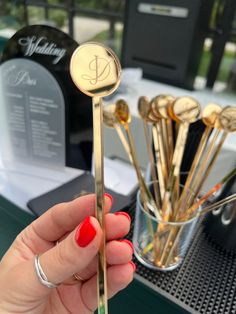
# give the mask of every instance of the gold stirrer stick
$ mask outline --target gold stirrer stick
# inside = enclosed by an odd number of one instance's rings
[[[175,99],[173,96],[169,95],[160,95],[156,97],[155,96],[155,101],[152,102],[152,111],[153,115],[157,115],[157,117],[161,117],[162,122],[162,126],[166,129],[166,134],[167,138],[164,140],[165,142],[166,159],[168,168],[167,171],[167,178],[169,177],[170,171],[173,155],[174,147],[174,143],[172,125],[172,121],[170,116],[169,115],[168,109],[171,105]],[[175,193],[178,197],[179,184],[179,181],[177,180],[176,179],[175,191],[176,189]]]
[[[188,96],[184,96],[176,99],[169,108],[168,107],[170,116],[174,116],[174,120],[175,119],[180,121],[180,125],[177,138],[174,152],[169,176],[168,180],[167,189],[164,198],[162,210],[163,212],[163,221],[169,221],[170,217],[175,215],[175,208],[177,204],[173,204],[177,196],[173,195],[175,191],[176,181],[179,181],[180,168],[182,161],[189,128],[189,125],[197,120],[200,114],[200,106],[198,102],[194,99]],[[166,265],[169,260],[169,256],[167,253],[168,249],[173,249],[169,247],[172,242],[171,240],[175,235],[177,231],[176,229],[170,229],[167,235],[166,243],[162,252],[159,262],[162,266],[162,264]],[[165,263],[166,257],[167,261]]]
[[[127,154],[132,165],[133,162],[132,157],[130,151],[129,145],[127,141],[125,136],[122,131],[119,123],[115,114],[115,110],[116,106],[115,104],[111,104],[109,105],[104,107],[103,116],[103,121],[105,126],[109,128],[114,128],[116,131],[120,139],[125,151]]]
[[[233,194],[221,200],[203,208],[202,211],[199,212],[193,217],[197,216],[201,216],[206,214],[218,208],[223,206],[236,200],[236,193]]]
[[[183,216],[183,217],[182,221],[181,218],[177,221],[179,222],[184,221],[187,219],[196,218],[199,216],[205,215],[206,214],[218,208],[223,206],[236,200],[236,193],[235,193],[231,195],[222,199],[221,200],[203,208],[200,212],[197,212],[194,216],[190,217]],[[146,251],[143,252],[147,253],[153,247],[153,243],[151,243],[146,247]]]
[[[155,200],[158,208],[162,207],[161,206],[161,202],[159,198],[159,193],[157,183],[157,177],[155,167],[155,163],[152,148],[151,139],[148,127],[148,117],[150,110],[150,103],[146,96],[145,98],[144,96],[139,98],[138,103],[138,110],[140,115],[143,120],[144,131],[146,140],[146,143],[148,154],[151,170],[151,176],[153,183]]]
[[[143,197],[145,197],[144,203],[145,201],[147,201],[147,207],[154,213],[156,217],[160,218],[160,213],[154,200],[151,193],[148,188],[144,180],[139,167],[138,164],[133,138],[129,127],[129,123],[131,122],[131,113],[130,115],[128,104],[122,99],[121,99],[116,102],[116,108],[115,113],[117,118],[119,122],[123,125],[126,132],[130,150],[130,154],[132,157],[133,164],[136,171],[136,172],[140,186],[140,190],[144,190],[141,193]]]
[[[114,128],[116,130],[119,137],[123,145],[124,149],[128,156],[130,161],[133,165],[136,172],[137,178],[141,189],[140,189],[142,194],[141,197],[143,200],[147,198],[146,193],[149,194],[148,188],[141,174],[138,164],[136,160],[136,155],[135,151],[132,150],[127,140],[120,127],[120,125],[117,118],[115,113],[116,105],[114,104],[110,104],[104,108],[103,115],[105,127],[106,126],[110,128]],[[151,211],[155,215],[157,214],[156,213],[154,209],[150,206],[149,205],[149,209],[145,208],[146,211]],[[134,164],[135,161],[135,166]],[[145,201],[144,204],[145,206]]]
[[[103,238],[102,240],[98,258],[97,284],[98,300],[98,314],[108,314],[107,293],[106,262],[105,249],[105,224],[104,201],[103,146],[103,138],[102,125],[103,121],[102,108],[102,97],[107,96],[114,92],[117,88],[120,82],[121,76],[121,68],[120,63],[113,51],[99,43],[89,42],[78,47],[74,52],[71,59],[70,68],[71,77],[77,87],[85,94],[92,97],[93,109],[93,131],[94,151],[95,173],[96,208],[95,213],[103,231]]]
[[[184,97],[180,97],[175,100],[172,105],[170,109],[172,114],[181,122],[180,125],[173,156],[172,163],[168,180],[167,188],[164,199],[163,203],[163,207],[162,209],[164,214],[163,217],[164,221],[168,221],[171,214],[174,214],[171,204],[176,198],[173,194],[175,185],[179,177],[180,172],[180,168],[184,152],[186,142],[190,123],[195,122],[198,118],[200,114],[200,106],[198,102],[194,99],[185,95]]]
[[[174,145],[173,142],[173,138],[172,123],[168,113],[168,106],[173,102],[175,98],[170,95],[166,95],[162,94],[164,95],[158,95],[152,103],[152,112],[161,118],[162,123],[163,139],[165,145],[166,159],[168,167],[168,169],[167,173],[169,174],[169,170],[170,168],[173,155],[173,149]]]
[[[210,146],[208,152],[207,156],[202,164],[202,166],[198,172],[199,174],[193,184],[192,188],[193,192],[189,199],[186,201],[187,207],[188,208],[190,207],[192,202],[198,195],[204,183],[216,161],[217,157],[218,156],[220,152],[224,142],[228,134],[228,133],[236,131],[236,108],[232,107],[227,107],[223,109],[219,115],[219,123],[217,127],[224,131],[221,137],[219,142],[215,148],[214,152],[212,153],[214,145],[216,141],[216,137],[215,135]],[[207,160],[208,161],[209,161],[207,165],[206,167]]]
[[[157,136],[159,155],[160,153],[160,160],[162,172],[162,176],[164,181],[165,191],[167,182],[168,174],[168,158],[165,145],[165,140],[166,134],[163,129],[162,124],[162,117],[158,111],[154,110],[154,109],[159,96],[155,96],[151,101],[151,110],[150,110],[148,118],[153,122],[153,127],[155,130],[153,136]],[[163,194],[162,196],[161,194],[162,198],[163,200]],[[158,175],[159,177],[159,172]]]
[[[227,107],[220,113],[219,118],[219,123],[224,131],[221,139],[217,146],[209,164],[204,172],[204,177],[207,177],[220,151],[227,134],[227,132],[232,132],[236,130],[236,108],[231,107]],[[202,204],[213,194],[222,187],[223,184],[234,176],[236,172],[236,168],[228,174],[205,195],[197,202],[191,207],[186,210],[182,216],[183,220],[185,220],[194,213],[198,207]],[[181,233],[181,229],[178,232],[174,234],[174,240],[172,244],[171,248],[166,261],[167,265],[169,261],[178,242],[178,239]],[[202,180],[199,185],[197,191],[194,190],[194,197],[191,193],[191,199],[190,197],[191,202],[186,204],[191,204],[192,201],[197,196],[204,181]],[[167,241],[167,242],[171,242],[171,238]],[[178,221],[182,219],[178,218]],[[200,177],[203,178],[203,175]]]
[[[182,207],[183,202],[185,202],[187,195],[191,190],[190,187],[192,183],[195,174],[197,175],[196,173],[199,166],[200,161],[204,151],[206,148],[210,134],[213,128],[218,126],[218,115],[222,110],[222,109],[219,105],[215,104],[208,104],[204,109],[202,113],[202,121],[206,124],[206,128],[203,134],[193,161],[182,192],[175,211],[175,215],[178,215],[178,212]]]
[[[221,181],[216,184],[203,196],[187,210],[187,216],[191,216],[191,214],[193,214],[198,207],[202,205],[205,201],[219,190],[221,189],[224,184],[236,175],[236,168],[235,168],[227,174]]]
[[[157,109],[160,115],[164,118],[167,130],[167,139],[168,153],[167,158],[168,156],[169,170],[171,165],[171,164],[173,156],[174,147],[173,132],[172,125],[172,121],[169,115],[168,111],[168,107],[171,106],[171,105],[175,99],[173,96],[169,95],[160,95],[157,102],[156,101],[157,107]]]
[[[115,104],[111,104],[107,106],[104,109],[103,113],[104,125],[110,128],[115,128],[119,137],[128,156],[131,163],[132,165],[134,160],[133,158],[131,150],[125,136],[122,131],[118,122],[117,118],[115,114],[116,105]],[[141,187],[142,183],[139,182],[140,187],[141,198],[143,202],[143,204],[145,211],[149,213],[149,210],[151,210],[155,216],[155,212],[152,208],[148,209],[146,205],[146,199],[145,192],[144,188]],[[154,238],[154,230],[153,228],[151,218],[150,220],[149,216],[147,221],[149,230],[152,240],[153,242]],[[140,178],[139,176],[139,172],[138,174],[136,170],[136,172],[138,182]],[[134,170],[138,169],[134,167],[136,169]]]

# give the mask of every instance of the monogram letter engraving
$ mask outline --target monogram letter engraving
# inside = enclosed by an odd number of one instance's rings
[[[103,81],[109,76],[110,72],[110,63],[113,61],[108,61],[104,58],[103,58],[96,55],[95,54],[94,59],[91,60],[89,64],[89,68],[91,72],[94,72],[94,75],[83,74],[81,77],[85,80],[88,80],[91,85],[96,85],[98,82]]]

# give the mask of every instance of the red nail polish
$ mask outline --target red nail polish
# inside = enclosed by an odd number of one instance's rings
[[[113,198],[110,194],[106,193],[104,195],[110,199],[111,205],[113,204]]]
[[[122,215],[126,217],[129,221],[130,222],[131,222],[131,218],[129,214],[125,212],[116,212],[115,215]]]
[[[86,247],[94,238],[96,234],[96,230],[92,224],[90,220],[90,217],[87,217],[79,226],[77,230],[75,235],[75,239],[77,243],[80,247]]]
[[[131,248],[132,250],[132,255],[134,252],[134,250],[132,242],[127,239],[123,239],[121,240],[117,240],[120,242],[124,242],[128,244]]]
[[[129,263],[133,268],[134,273],[136,270],[136,266],[131,260]]]

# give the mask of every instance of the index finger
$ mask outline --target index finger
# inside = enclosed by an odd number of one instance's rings
[[[73,230],[82,221],[88,216],[94,216],[95,212],[95,194],[90,194],[78,198],[70,202],[58,204],[54,206],[30,225],[37,236],[46,241],[54,242],[64,235],[64,234]],[[104,201],[104,207],[106,213],[111,209],[112,202],[111,198],[105,194]]]

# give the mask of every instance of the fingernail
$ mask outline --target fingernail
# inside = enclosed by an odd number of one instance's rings
[[[129,263],[133,268],[134,273],[136,270],[136,266],[131,260]]]
[[[90,217],[87,217],[79,226],[77,230],[75,235],[75,239],[77,243],[80,247],[85,247],[93,240],[96,235],[96,230],[92,224],[90,220]]]
[[[131,248],[132,250],[132,255],[134,252],[134,250],[132,242],[127,239],[123,239],[121,240],[117,240],[120,242],[124,242],[128,244]]]
[[[106,193],[104,195],[110,199],[111,205],[113,204],[113,198],[110,194]]]
[[[125,212],[116,212],[115,215],[122,215],[126,217],[129,221],[130,222],[131,222],[131,218],[129,214]]]

